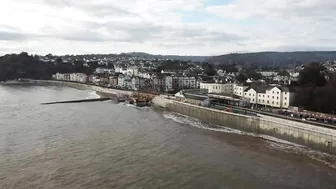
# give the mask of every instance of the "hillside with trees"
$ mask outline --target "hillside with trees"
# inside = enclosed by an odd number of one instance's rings
[[[267,52],[245,53],[236,53],[224,55],[216,56],[206,60],[212,63],[217,64],[235,64],[244,66],[248,67],[265,68],[263,67],[272,68],[278,67],[285,68],[293,68],[294,64],[297,66],[303,64],[314,62],[328,61],[332,60],[336,60],[336,51],[309,51],[305,52],[304,51],[300,52]]]
[[[48,63],[40,61],[38,56],[29,55],[25,52],[18,54],[10,54],[0,57],[0,81],[12,80],[20,78],[43,79],[50,79],[52,75],[58,72],[63,73],[71,73],[76,72],[89,73],[93,72],[92,68],[85,67],[82,62],[76,62],[72,64],[64,64],[61,58],[56,59],[55,63]]]
[[[150,58],[170,59],[173,60],[190,61],[195,61],[202,62],[207,59],[211,58],[211,56],[189,56],[171,55],[158,55],[150,54],[142,52],[132,52],[128,53],[121,53],[120,55],[137,57]]]
[[[322,65],[318,63],[313,63],[306,65],[304,69],[300,72],[299,81],[299,85],[297,93],[295,97],[295,105],[301,107],[308,110],[315,111],[332,114],[336,114],[336,74],[334,73],[332,74],[328,73]]]

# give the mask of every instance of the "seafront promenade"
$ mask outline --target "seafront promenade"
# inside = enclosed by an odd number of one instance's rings
[[[336,129],[315,125],[308,123],[266,115],[259,113],[254,116],[244,115],[237,113],[230,112],[208,108],[177,101],[164,95],[160,95],[155,97],[152,101],[154,104],[162,108],[200,119],[202,121],[209,124],[213,124],[232,128],[247,132],[263,135],[271,136],[308,147],[320,151],[332,154],[336,154]]]

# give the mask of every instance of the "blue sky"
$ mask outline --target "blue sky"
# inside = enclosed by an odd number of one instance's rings
[[[121,0],[69,0],[65,1],[37,0],[2,0],[2,6],[0,6],[0,54],[26,51],[32,53],[45,54],[49,53],[58,54],[109,53],[140,51],[157,54],[202,55],[215,55],[236,52],[276,51],[293,51],[314,49],[319,50],[336,50],[335,25],[336,21],[335,0],[248,0]]]

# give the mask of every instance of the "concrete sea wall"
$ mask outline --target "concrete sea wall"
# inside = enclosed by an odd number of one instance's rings
[[[151,102],[169,110],[200,119],[201,120],[206,123],[220,125],[248,132],[267,135],[279,138],[287,141],[296,143],[320,151],[326,152],[332,154],[336,154],[336,129],[327,128],[300,122],[258,114],[258,116],[248,116],[229,112],[212,109],[203,107],[180,102],[167,99],[163,96],[157,96]]]
[[[155,96],[152,100],[152,102],[153,104],[162,108],[166,108],[168,103],[173,103],[173,100],[171,100],[167,97],[169,96],[161,95],[157,95],[159,96]]]
[[[49,80],[34,80],[30,82],[40,85],[49,85],[64,86],[76,88],[81,89],[97,91],[97,92],[109,94],[119,96],[124,95],[131,96],[133,93],[133,91],[129,91],[113,89],[101,87],[100,86],[90,85],[82,83],[69,82],[65,81]]]
[[[333,129],[300,122],[278,118],[270,116],[262,115],[259,114],[260,118],[260,122],[259,126],[260,130],[260,134],[264,134],[273,136],[292,142],[306,146],[320,151],[327,152],[331,154],[336,154],[336,129]]]

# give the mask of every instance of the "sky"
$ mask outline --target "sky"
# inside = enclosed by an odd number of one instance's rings
[[[1,0],[0,13],[0,54],[26,52],[33,54],[46,54],[50,53],[59,55],[66,54],[110,53],[133,52],[145,52],[155,54],[193,55],[216,55],[239,52],[280,51],[331,50],[336,50],[336,0],[331,0]]]

